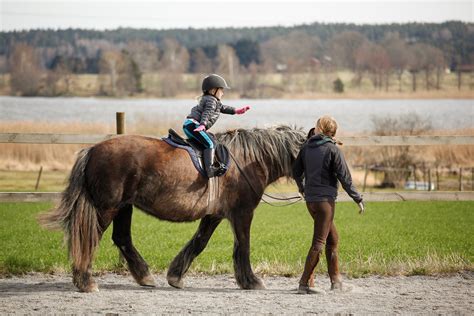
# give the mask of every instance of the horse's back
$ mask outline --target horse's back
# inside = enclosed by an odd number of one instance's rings
[[[186,204],[192,203],[196,207],[195,200],[193,194],[202,195],[205,190],[206,180],[197,171],[194,167],[187,152],[169,145],[160,139],[142,136],[126,135],[101,142],[93,146],[86,171],[86,181],[91,195],[101,208],[111,208],[119,204],[135,204],[145,211],[160,218],[170,220],[185,220],[195,218],[195,210],[190,210],[189,214],[184,210],[191,207]],[[159,205],[167,206],[166,214],[159,209]],[[190,199],[183,199],[184,195]]]

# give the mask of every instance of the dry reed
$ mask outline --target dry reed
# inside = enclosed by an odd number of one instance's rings
[[[46,170],[70,170],[75,160],[75,153],[88,145],[50,144],[0,144],[0,170],[38,170],[40,165]],[[467,167],[474,167],[474,145],[440,145],[438,146],[413,146],[412,151],[416,161],[423,162],[430,166],[438,166],[450,168]],[[0,125],[0,133],[43,133],[86,134],[115,134],[115,124],[83,123],[51,123],[27,121],[24,122],[5,122]],[[139,117],[133,125],[127,126],[126,132],[130,134],[153,135],[159,136],[166,135],[169,127],[180,130],[180,122],[158,121],[145,117]],[[363,165],[371,162],[367,160],[377,160],[380,155],[378,147],[342,147],[348,161],[352,165]],[[425,133],[429,135],[474,135],[474,128],[459,130],[435,130]],[[350,136],[344,133],[340,134],[344,136]]]

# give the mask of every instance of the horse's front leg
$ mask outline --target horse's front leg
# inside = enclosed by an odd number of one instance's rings
[[[201,221],[197,231],[196,232],[193,237],[173,260],[169,267],[167,275],[167,280],[170,285],[177,288],[183,288],[184,284],[182,278],[190,266],[195,257],[197,257],[204,249],[213,233],[222,220],[222,218],[210,215],[206,215]]]
[[[231,224],[234,231],[234,251],[233,256],[235,275],[238,285],[243,289],[257,289],[255,290],[265,289],[265,286],[262,280],[255,276],[250,265],[250,228],[253,216],[253,211],[249,211],[249,212],[233,214],[231,219]]]

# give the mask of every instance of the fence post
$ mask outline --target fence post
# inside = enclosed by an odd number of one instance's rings
[[[35,187],[35,191],[37,191],[39,186],[40,181],[43,169],[43,168],[41,165],[39,172],[36,183]]]
[[[366,184],[368,173],[368,166],[369,165],[365,164],[365,171],[363,185],[363,190],[361,191],[365,192],[366,188]]]
[[[463,186],[462,177],[463,179],[462,170],[463,169],[461,166],[459,169],[459,191],[463,191]]]
[[[436,166],[436,190],[440,191],[438,190],[440,190],[439,181],[439,173],[438,166]]]
[[[116,112],[116,133],[120,135],[121,134],[125,134],[125,113],[123,112]],[[118,251],[118,263],[119,267],[125,267],[126,265],[126,261],[121,251],[119,249]]]
[[[413,165],[413,169],[414,185],[414,189],[417,190],[417,184],[416,169],[416,165]]]
[[[474,191],[474,167],[472,167],[471,170],[471,190]]]
[[[422,174],[423,174],[422,178],[423,182],[423,186],[425,185],[427,181],[426,180],[426,169],[425,164],[423,161],[422,168]]]
[[[432,181],[431,174],[431,168],[428,168],[428,191],[431,191],[431,185]]]
[[[123,112],[116,112],[116,133],[119,134],[125,134],[125,113]]]

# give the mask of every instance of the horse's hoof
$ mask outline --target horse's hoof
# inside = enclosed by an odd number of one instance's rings
[[[252,289],[257,290],[266,290],[266,286],[264,285],[263,281],[259,279],[257,283],[256,283]]]
[[[353,286],[345,283],[344,284],[343,286],[342,282],[337,282],[339,283],[333,283],[331,286],[331,291],[342,293],[346,293],[354,291],[353,290]]]
[[[152,275],[150,274],[144,277],[139,281],[138,280],[139,285],[147,287],[156,287],[156,284],[154,279]]]
[[[262,280],[257,278],[254,282],[247,285],[240,285],[241,290],[242,289],[249,290],[265,290],[266,288]]]
[[[176,288],[181,289],[185,288],[184,287],[184,283],[182,279],[178,277],[174,276],[167,276],[167,280],[169,285]]]
[[[97,283],[94,282],[85,287],[80,289],[80,291],[86,293],[90,293],[99,292],[99,289]]]
[[[303,285],[299,285],[297,292],[299,294],[314,294],[325,295],[326,293],[325,291],[321,289],[311,288],[308,286]]]

